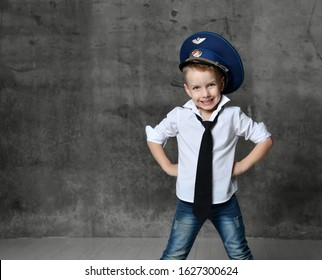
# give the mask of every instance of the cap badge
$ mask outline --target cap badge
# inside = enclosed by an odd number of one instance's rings
[[[197,38],[192,40],[193,43],[195,44],[199,44],[206,40],[206,38],[202,38],[198,37]]]
[[[201,51],[197,49],[196,49],[191,52],[191,56],[196,57],[200,57],[202,55],[202,51]]]

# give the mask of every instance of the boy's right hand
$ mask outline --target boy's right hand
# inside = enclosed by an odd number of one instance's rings
[[[164,172],[165,172],[170,176],[178,176],[178,164],[173,164],[168,157],[165,152],[162,145],[152,142],[147,141],[148,145],[148,146],[153,156],[160,166]]]
[[[170,163],[166,165],[163,170],[170,176],[177,177],[178,175],[178,164],[174,164]]]

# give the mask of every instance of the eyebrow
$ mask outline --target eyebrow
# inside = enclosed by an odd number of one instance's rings
[[[218,82],[214,79],[215,80],[210,80],[212,81],[205,83],[208,85],[213,83],[217,84]],[[190,84],[187,82],[186,83],[190,85],[188,86],[200,86],[200,84]]]

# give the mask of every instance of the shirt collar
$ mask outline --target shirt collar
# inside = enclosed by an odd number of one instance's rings
[[[214,120],[214,119],[218,113],[226,103],[227,103],[231,100],[225,95],[222,95],[222,97],[219,104],[218,105],[217,109],[213,112],[209,120],[211,121]],[[183,107],[188,109],[192,110],[192,112],[200,116],[201,118],[201,115],[199,110],[196,106],[192,100],[191,98],[190,100],[183,105]]]

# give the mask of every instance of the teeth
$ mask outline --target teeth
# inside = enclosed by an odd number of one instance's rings
[[[205,100],[200,101],[202,102],[209,102],[213,100],[214,99],[207,99]]]

